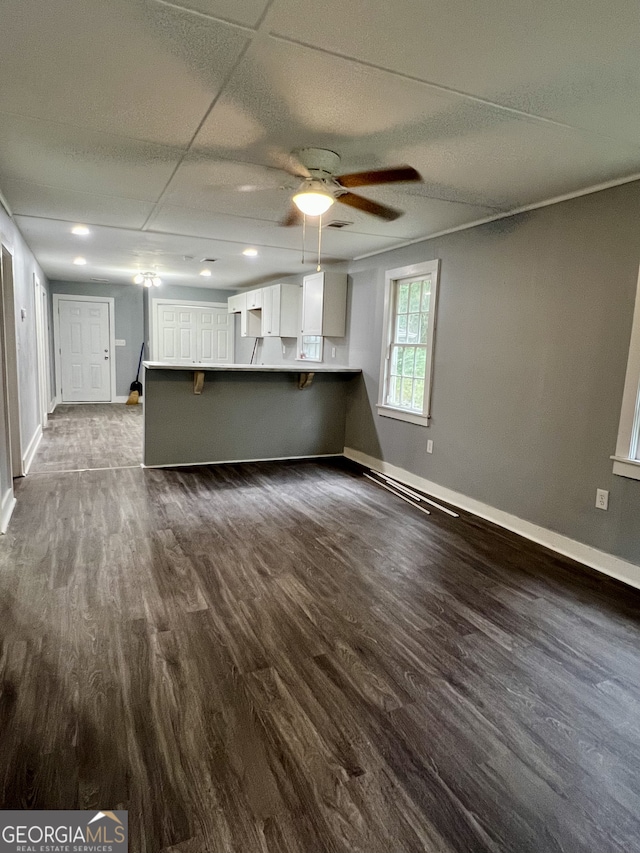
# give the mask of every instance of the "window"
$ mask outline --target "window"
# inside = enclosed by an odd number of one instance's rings
[[[640,276],[639,276],[625,383],[619,429],[615,455],[611,457],[614,461],[613,473],[635,479],[640,479]]]
[[[386,271],[386,284],[384,330],[380,391],[378,414],[428,426],[430,414],[430,400],[439,264],[438,260]]]
[[[321,362],[323,357],[323,337],[319,335],[304,335],[299,337],[299,353],[298,358],[303,359],[308,361]]]

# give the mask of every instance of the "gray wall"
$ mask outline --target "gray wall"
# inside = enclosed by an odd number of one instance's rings
[[[135,378],[141,345],[144,339],[143,304],[143,287],[134,284],[128,285],[51,281],[50,286],[50,294],[80,295],[115,298],[115,338],[126,340],[126,347],[116,347],[116,396],[128,396],[130,384]]]
[[[348,415],[346,445],[534,523],[630,561],[640,564],[640,483],[613,475],[610,457],[615,448],[640,257],[640,183],[633,183],[408,247],[351,264],[350,364],[363,367],[365,381]],[[440,298],[437,323],[431,426],[427,428],[378,416],[375,412],[379,379],[385,270],[436,257],[441,259]],[[595,509],[596,487],[610,490],[609,512]],[[434,455],[426,454],[426,439],[434,440]]]
[[[162,284],[161,287],[148,289],[151,302],[155,299],[166,299],[190,301],[198,301],[226,303],[229,296],[234,294],[237,291],[216,289],[205,287],[196,287],[177,285],[172,285]]]

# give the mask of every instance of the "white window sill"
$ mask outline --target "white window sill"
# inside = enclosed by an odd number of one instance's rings
[[[377,408],[378,415],[408,422],[427,427],[429,426],[429,416],[424,415],[420,415],[410,412],[383,405],[378,405]]]
[[[640,461],[618,456],[612,456],[610,457],[613,461],[613,473],[620,476],[640,480]]]

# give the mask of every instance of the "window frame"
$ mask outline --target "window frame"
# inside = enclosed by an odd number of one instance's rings
[[[381,357],[379,392],[377,407],[378,415],[405,421],[423,426],[429,426],[431,415],[431,397],[433,381],[433,371],[439,286],[440,260],[436,259],[392,269],[385,272],[385,292],[383,334]],[[425,389],[422,413],[418,413],[390,405],[386,400],[389,383],[391,354],[393,343],[393,333],[396,314],[396,295],[398,283],[407,279],[425,278],[431,276],[431,295],[426,350]]]
[[[610,457],[613,461],[613,474],[640,480],[640,274],[639,272],[636,294],[631,337],[616,448],[615,454]]]

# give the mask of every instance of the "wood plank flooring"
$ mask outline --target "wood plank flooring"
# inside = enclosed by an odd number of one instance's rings
[[[142,464],[142,405],[128,406],[121,404],[75,404],[71,405],[58,405],[49,418],[48,426],[44,431],[40,447],[31,466],[31,473],[122,467]]]
[[[351,470],[319,463],[266,463],[177,470],[130,469],[38,474],[19,481],[17,506],[9,534],[0,541],[0,808],[128,808],[132,853],[347,853],[452,853],[640,852],[640,594],[470,516],[423,515]]]

